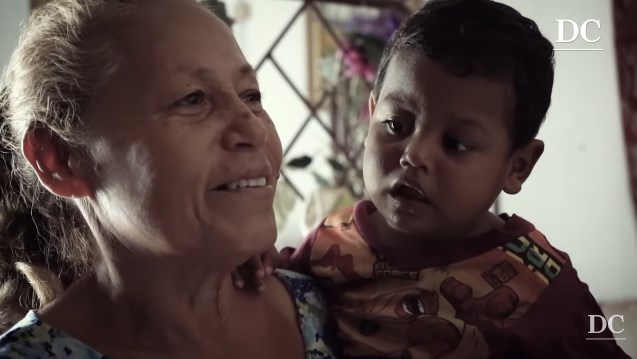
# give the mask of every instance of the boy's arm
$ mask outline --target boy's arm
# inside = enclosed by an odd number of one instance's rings
[[[283,248],[280,252],[281,260],[284,263],[282,267],[293,271],[302,273],[307,275],[311,275],[311,270],[310,261],[312,248],[320,227],[320,225],[311,231],[297,248],[287,247]]]
[[[297,249],[290,247],[285,247],[279,252],[274,248],[257,256],[251,258],[245,263],[235,269],[232,273],[232,277],[235,288],[240,290],[246,288],[244,287],[255,289],[260,292],[265,291],[265,285],[264,278],[272,273],[272,270],[280,267],[308,275],[311,275],[310,266],[310,258],[311,250],[322,223],[305,238]]]
[[[568,259],[559,274],[523,317],[509,328],[512,332],[512,337],[522,345],[517,346],[521,353],[504,353],[503,358],[512,355],[516,355],[521,358],[570,358],[577,359],[583,358],[631,359],[617,344],[609,327],[599,333],[590,333],[590,316],[600,316],[605,317],[600,307],[590,292],[587,285],[580,281],[575,270]],[[596,331],[602,328],[592,328]],[[566,254],[561,253],[567,258]]]

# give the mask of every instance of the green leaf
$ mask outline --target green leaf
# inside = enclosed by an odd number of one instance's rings
[[[334,171],[340,172],[344,171],[344,166],[334,158],[328,158],[327,160],[330,165]]]
[[[323,187],[330,187],[331,185],[327,179],[315,171],[313,171],[311,172],[318,184]]]
[[[287,164],[287,166],[295,168],[305,168],[312,162],[312,158],[306,155],[290,160]]]

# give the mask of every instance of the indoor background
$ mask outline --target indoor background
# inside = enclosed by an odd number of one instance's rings
[[[637,355],[637,219],[630,187],[628,154],[622,122],[612,1],[601,0],[503,0],[509,5],[536,21],[544,35],[555,44],[556,70],[552,104],[539,136],[546,144],[545,152],[520,194],[514,196],[502,195],[493,210],[519,214],[536,225],[556,248],[568,253],[582,280],[586,282],[608,316],[616,314],[624,315],[625,331],[615,337],[625,337],[618,342],[632,357]],[[386,6],[389,1],[357,1],[379,7],[335,5],[316,0],[317,6],[350,51],[340,50],[312,10],[302,10],[304,3],[299,0],[223,0],[235,35],[249,62],[258,67],[258,74],[266,108],[277,126],[286,153],[284,171],[276,206],[280,231],[277,247],[295,246],[310,227],[328,211],[347,204],[364,194],[356,167],[366,119],[366,105],[373,68],[360,59],[366,55],[373,58],[384,35],[402,15],[397,6]],[[0,0],[0,66],[4,66],[18,38],[20,23],[25,20],[33,4],[28,0]],[[588,42],[580,37],[569,43],[560,43],[559,19],[581,24],[589,20],[586,36],[598,42]],[[570,22],[562,21],[564,28],[563,38],[573,37],[573,29]],[[267,58],[273,44],[296,15],[295,20]],[[420,5],[420,1],[407,1],[400,5],[413,10]],[[313,117],[308,105],[315,108],[318,119]],[[349,36],[353,32],[362,32],[362,37]],[[637,91],[637,84],[632,77],[633,91]]]

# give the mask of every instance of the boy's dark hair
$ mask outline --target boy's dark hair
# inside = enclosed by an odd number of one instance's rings
[[[511,79],[516,96],[512,129],[512,141],[514,149],[522,146],[534,139],[550,105],[554,73],[553,46],[540,32],[535,22],[523,16],[516,10],[506,5],[490,0],[430,0],[418,11],[405,20],[393,35],[384,49],[373,90],[374,98],[378,100],[389,63],[399,53],[406,50],[415,50],[442,66],[447,71],[459,76],[479,75],[499,79]]]

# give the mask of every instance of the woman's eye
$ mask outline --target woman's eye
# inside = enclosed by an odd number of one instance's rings
[[[394,135],[399,135],[403,134],[404,130],[405,130],[404,125],[399,122],[395,120],[386,120],[382,122],[384,123],[388,132]]]
[[[468,151],[472,149],[472,146],[456,138],[452,137],[446,137],[443,141],[444,146],[450,150],[457,152],[463,152]]]
[[[257,91],[253,91],[248,93],[244,96],[245,101],[249,103],[259,103],[259,105],[262,101],[262,96],[261,92]]]
[[[205,95],[201,90],[197,90],[197,91],[191,93],[179,100],[176,104],[179,106],[194,106],[199,105],[205,102]]]
[[[264,112],[262,104],[262,93],[257,90],[248,91],[241,95],[241,97],[254,113],[257,114]]]

